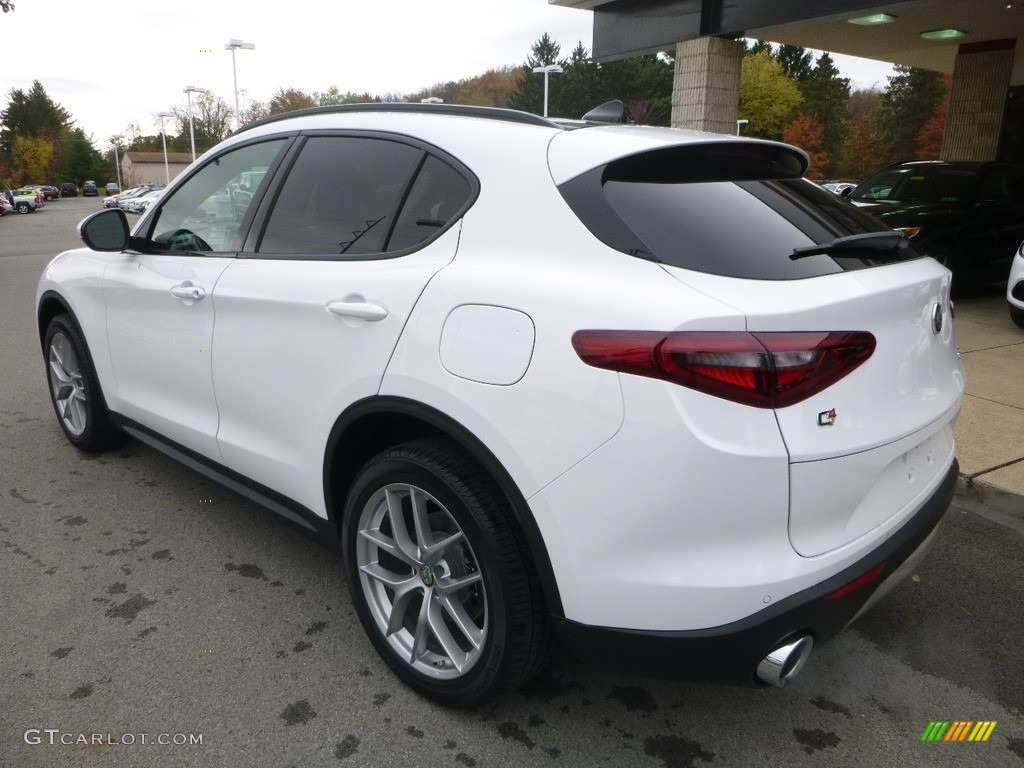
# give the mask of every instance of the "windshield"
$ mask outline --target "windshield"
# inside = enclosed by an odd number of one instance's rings
[[[977,171],[973,169],[946,165],[915,165],[884,169],[862,182],[852,191],[850,196],[857,199],[891,203],[956,203],[964,201],[970,197],[976,183]]]

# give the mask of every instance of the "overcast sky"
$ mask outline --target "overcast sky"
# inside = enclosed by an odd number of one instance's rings
[[[0,16],[0,48],[6,53],[0,76],[0,109],[6,106],[12,88],[28,90],[37,78],[51,98],[64,107],[102,150],[109,145],[108,136],[124,133],[133,122],[147,135],[159,131],[156,113],[187,105],[182,89],[188,84],[209,89],[233,106],[232,54],[223,47],[231,37],[254,43],[256,48],[235,53],[243,107],[246,98],[267,101],[279,87],[314,92],[336,85],[341,91],[410,94],[439,82],[469,78],[490,69],[524,63],[534,41],[547,31],[567,55],[579,40],[592,51],[592,13],[552,6],[544,0],[343,0],[331,3],[308,0],[176,0],[172,2],[109,0],[16,0],[16,11]],[[837,55],[837,65],[856,87],[885,86],[890,65]]]

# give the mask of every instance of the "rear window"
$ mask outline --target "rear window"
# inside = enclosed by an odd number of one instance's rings
[[[574,212],[593,234],[608,245],[630,255],[695,271],[740,278],[779,280],[806,278],[893,262],[890,255],[881,261],[877,252],[857,251],[841,256],[820,254],[791,260],[794,249],[827,244],[847,235],[892,230],[841,198],[799,177],[803,165],[796,167],[786,158],[738,156],[722,158],[722,146],[697,145],[636,155],[593,170],[561,185],[560,191]],[[749,145],[732,144],[749,155]],[[918,256],[908,249],[904,257]]]

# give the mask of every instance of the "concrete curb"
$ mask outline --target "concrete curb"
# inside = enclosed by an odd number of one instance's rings
[[[1024,522],[1024,496],[1001,488],[991,484],[980,478],[973,479],[961,473],[958,478],[955,490],[955,501],[959,502],[966,508],[973,511],[978,508],[983,506],[1014,517]]]

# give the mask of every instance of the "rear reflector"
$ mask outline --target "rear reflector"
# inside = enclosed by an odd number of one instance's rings
[[[870,357],[875,348],[875,338],[868,332],[792,332],[762,333],[730,332],[670,332],[586,330],[574,333],[571,343],[582,361],[594,367],[660,379],[739,403],[765,408],[780,408],[795,404],[822,391],[849,373]]]
[[[826,595],[824,599],[832,601],[842,599],[856,592],[874,582],[884,570],[885,564],[881,563],[844,586]]]

